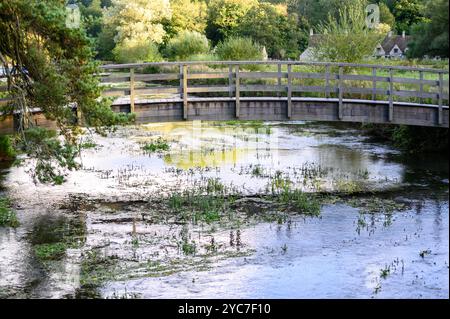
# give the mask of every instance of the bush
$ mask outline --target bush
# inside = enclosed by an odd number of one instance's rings
[[[16,153],[15,150],[12,145],[10,137],[5,135],[0,135],[0,161],[5,160],[12,160],[16,157]]]
[[[114,48],[113,53],[116,61],[120,63],[130,63],[153,62],[158,62],[163,60],[156,44],[149,42],[144,43],[127,40],[125,40],[120,43]]]
[[[210,50],[210,46],[207,38],[202,34],[198,32],[192,31],[185,31],[180,33],[175,37],[171,39],[167,45],[165,52],[167,57],[171,60],[180,60],[185,61],[191,56],[208,54]]]
[[[254,61],[263,60],[263,49],[260,45],[255,42],[250,38],[242,37],[231,37],[218,44],[215,50],[217,55],[220,60],[229,61]]]

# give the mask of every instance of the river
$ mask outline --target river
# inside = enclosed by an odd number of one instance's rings
[[[0,227],[0,298],[367,298],[449,298],[448,158],[436,156],[406,157],[390,146],[371,140],[359,130],[350,126],[299,122],[277,123],[247,122],[184,122],[153,124],[120,128],[104,137],[88,133],[83,138],[89,147],[82,152],[80,159],[81,169],[68,173],[64,185],[35,185],[26,167],[2,167],[1,192],[10,198],[21,224],[16,228]],[[162,145],[162,151],[148,152],[143,149],[151,143]]]

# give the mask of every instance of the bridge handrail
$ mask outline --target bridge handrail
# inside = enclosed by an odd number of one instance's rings
[[[195,94],[224,94],[234,98],[236,109],[236,118],[240,116],[240,102],[242,93],[251,92],[275,92],[277,97],[286,94],[287,114],[290,119],[292,112],[292,99],[307,94],[324,95],[325,98],[337,97],[339,102],[339,119],[343,117],[343,105],[345,97],[358,95],[365,96],[370,96],[373,101],[377,101],[380,96],[386,96],[389,103],[389,121],[393,121],[394,109],[394,103],[406,98],[422,104],[436,101],[439,108],[439,125],[443,122],[443,113],[444,101],[448,101],[448,70],[368,64],[288,61],[269,61],[204,61],[135,63],[125,64],[109,64],[101,66],[103,72],[112,71],[102,76],[102,83],[130,83],[128,88],[112,88],[103,92],[108,96],[130,96],[131,113],[135,110],[136,95],[175,94],[183,101],[183,109],[184,119],[187,119],[189,99]],[[224,80],[226,84],[216,85],[212,84],[192,85],[189,81],[204,80],[220,79]],[[277,65],[277,71],[244,71],[255,65],[270,66]],[[222,66],[222,70],[215,72],[199,70],[193,67],[204,66],[210,67],[215,65]],[[356,74],[347,70],[356,68],[373,70],[370,75]],[[307,66],[322,67],[320,73],[315,70],[299,71],[296,66]],[[247,84],[250,79],[258,81],[265,79],[275,79],[276,85],[269,82]],[[414,73],[414,77],[407,77],[401,74],[394,76],[395,71],[408,71]],[[129,74],[114,76],[114,70],[129,70]],[[425,79],[427,73],[433,74],[437,79]],[[150,86],[146,85],[156,81],[165,85]],[[171,70],[164,70],[164,67],[175,67],[176,71]],[[138,87],[135,82],[142,82],[144,86]],[[148,70],[143,73],[134,72],[141,69]],[[177,81],[175,85],[163,81]],[[326,81],[318,86],[317,81]],[[414,85],[413,91],[407,89]]]
[[[439,73],[448,74],[450,70],[442,69],[426,68],[403,66],[394,66],[371,64],[345,63],[331,62],[317,62],[295,61],[270,60],[266,61],[194,61],[172,62],[153,62],[139,63],[117,64],[107,64],[99,66],[102,69],[121,69],[138,68],[153,67],[176,66],[185,65],[189,66],[202,65],[240,65],[238,66],[247,65],[278,65],[307,66],[320,66],[324,67],[329,66],[333,67],[356,68],[374,68],[388,70],[419,71],[430,73]]]

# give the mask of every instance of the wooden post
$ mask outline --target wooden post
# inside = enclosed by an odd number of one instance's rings
[[[233,96],[233,66],[231,65],[229,65],[229,97],[232,98]]]
[[[394,103],[393,99],[394,95],[394,84],[393,69],[389,69],[389,111],[389,116],[388,121],[391,122],[393,121],[394,109]]]
[[[420,96],[419,101],[421,105],[423,102],[424,85],[423,84],[424,76],[423,71],[421,71],[419,72],[420,82]]]
[[[326,67],[326,71],[325,75],[326,79],[325,96],[326,98],[330,98],[330,65],[327,65]]]
[[[288,88],[287,97],[287,115],[288,119],[291,119],[292,115],[292,65],[290,64],[289,63],[287,67],[288,75],[288,83],[287,90]]]
[[[438,120],[438,124],[441,125],[443,124],[443,100],[444,88],[444,84],[443,73],[441,72],[439,72],[439,101]]]
[[[342,66],[339,66],[339,96],[338,115],[338,119],[341,120],[343,119],[343,97],[344,89],[343,74],[344,74]]]
[[[188,119],[188,67],[187,65],[183,65],[182,68],[182,82],[183,90],[182,88],[183,96],[183,119],[186,120]]]
[[[135,113],[135,72],[134,68],[131,68],[130,71],[130,111],[131,113]]]
[[[235,99],[236,97],[235,105],[236,107],[235,112],[236,118],[239,118],[240,116],[240,78],[239,71],[240,73],[239,65],[236,65],[235,68],[235,87],[236,85],[235,94]]]
[[[280,90],[282,83],[282,66],[280,62],[277,66],[278,68],[278,82],[277,80],[278,87]],[[280,97],[281,96],[281,92],[279,90],[277,93],[277,97]]]
[[[377,69],[375,66],[372,70],[372,74],[373,78],[372,82],[372,99],[374,102],[377,98],[377,78],[376,80],[377,74]]]

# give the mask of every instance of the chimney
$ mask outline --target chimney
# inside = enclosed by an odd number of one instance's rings
[[[404,30],[402,33],[402,38],[406,38],[406,33]]]
[[[394,32],[390,31],[389,30],[388,35],[389,38],[392,37],[393,33]]]
[[[310,36],[313,36],[314,34],[314,33],[313,29],[310,29]]]

